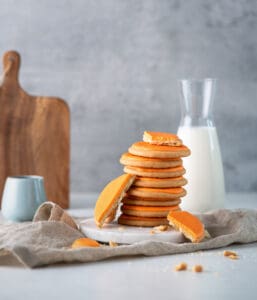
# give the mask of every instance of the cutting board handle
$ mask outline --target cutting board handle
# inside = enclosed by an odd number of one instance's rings
[[[9,85],[11,84],[14,88],[16,84],[16,86],[19,87],[19,83],[18,79],[20,64],[20,54],[16,51],[7,51],[3,56],[3,70],[2,83],[1,85],[2,87],[7,84]]]

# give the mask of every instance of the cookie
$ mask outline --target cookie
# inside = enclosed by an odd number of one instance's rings
[[[182,197],[186,195],[186,190],[180,187],[178,188],[159,188],[161,189],[155,188],[154,188],[134,187],[132,187],[127,191],[127,195],[130,197],[131,196],[135,196],[145,198],[154,198],[165,199],[169,200]]]
[[[117,209],[119,203],[122,199],[127,191],[133,183],[135,176],[128,174],[123,174],[110,182],[106,186],[101,193],[98,198],[95,206],[94,215],[95,222],[100,228],[105,222],[108,217],[110,222],[115,216],[113,212]]]
[[[181,203],[181,199],[177,198],[178,199],[168,200],[162,200],[164,199],[158,200],[147,200],[147,201],[142,198],[135,199],[127,197],[124,197],[122,201],[122,203],[126,204],[127,205],[131,205],[148,206],[171,206],[178,205]]]
[[[141,141],[133,144],[128,150],[131,154],[145,157],[162,158],[170,158],[185,157],[190,155],[190,149],[183,145],[179,146],[156,145],[151,144]]]
[[[92,239],[88,238],[80,238],[78,239],[77,239],[72,243],[71,248],[74,249],[88,247],[100,247],[101,245],[96,241]]]
[[[180,231],[189,239],[193,242],[199,242],[204,239],[205,235],[205,231],[204,226],[200,220],[197,217],[186,211],[172,211],[168,214],[167,218],[171,226]]]
[[[187,184],[187,180],[183,177],[181,176],[179,177],[166,178],[162,178],[142,177],[136,177],[135,182],[134,180],[133,186],[144,187],[160,188],[179,187],[183,186]]]
[[[168,223],[168,222],[167,218],[161,218],[151,217],[153,218],[147,217],[142,217],[130,216],[123,214],[122,213],[118,219],[118,223],[124,225],[133,226],[148,227],[152,227],[162,225],[167,225]]]
[[[125,166],[123,170],[126,173],[142,177],[164,178],[178,177],[183,175],[185,174],[185,170],[182,166],[171,168],[165,168],[161,169],[153,168],[146,168],[129,166]]]
[[[120,159],[120,163],[127,166],[131,166],[147,168],[169,168],[173,167],[182,166],[182,159],[180,158],[165,158],[167,159],[161,158],[156,158],[144,157],[131,154],[127,152],[122,155]]]
[[[164,206],[158,207],[160,206],[151,207],[145,206],[129,205],[125,205],[123,204],[121,208],[122,213],[126,215],[136,216],[143,217],[167,217],[168,213],[171,211],[175,211],[180,210],[179,206],[177,205],[173,206],[169,206],[163,207]]]
[[[182,141],[177,135],[169,133],[163,132],[155,132],[145,131],[143,135],[143,141],[152,144],[161,145],[180,146],[182,145]]]

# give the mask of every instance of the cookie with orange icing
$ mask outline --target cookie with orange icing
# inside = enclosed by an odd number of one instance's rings
[[[184,177],[180,176],[179,177],[163,178],[143,177],[136,177],[135,182],[134,180],[133,186],[144,187],[160,188],[179,187],[183,186],[187,184],[187,180]]]
[[[182,159],[180,158],[155,158],[138,156],[127,152],[127,153],[122,154],[121,158],[120,159],[120,163],[126,166],[130,166],[148,168],[168,168],[182,166]]]
[[[102,227],[106,220],[111,221],[114,217],[114,212],[117,208],[120,202],[124,196],[126,192],[134,182],[135,176],[128,174],[123,174],[115,179],[108,183],[99,196],[96,203],[94,212],[94,216],[95,222],[97,226]]]
[[[130,196],[134,196],[144,198],[156,198],[170,200],[177,198],[180,198],[186,195],[186,190],[181,187],[175,188],[155,188],[135,187],[133,186],[128,190],[127,195]]]
[[[123,169],[125,173],[134,175],[142,177],[164,178],[178,177],[183,175],[185,174],[185,170],[182,166],[171,168],[164,168],[160,169],[154,168],[146,168],[129,166],[125,166],[124,169]]]
[[[178,199],[167,200],[163,199],[159,200],[151,200],[146,201],[145,198],[137,198],[127,197],[127,196],[123,198],[122,203],[127,204],[125,205],[130,205],[149,206],[171,206],[178,205],[181,203],[181,199],[177,198]]]
[[[81,239],[77,239],[72,243],[71,248],[74,249],[82,248],[87,247],[100,247],[101,245],[96,241],[92,239],[88,238],[79,238]]]
[[[171,211],[175,211],[180,210],[179,206],[178,205],[170,206],[157,206],[153,207],[147,206],[129,205],[123,204],[121,208],[122,213],[126,215],[144,217],[167,217],[168,213]]]
[[[160,158],[172,158],[185,157],[190,155],[190,151],[189,148],[183,145],[179,146],[158,145],[155,145],[141,141],[134,143],[128,150],[131,154],[145,157]]]
[[[186,237],[195,243],[199,242],[204,239],[205,235],[205,231],[204,226],[200,220],[197,217],[186,211],[170,211],[167,217],[167,221],[168,220],[170,225],[174,227],[176,229],[182,232],[185,236]]]
[[[168,221],[167,218],[163,217],[145,217],[131,216],[123,214],[122,213],[118,219],[118,223],[124,225],[133,226],[148,227],[152,227],[162,225],[168,225]]]
[[[160,145],[180,146],[182,145],[182,141],[177,135],[169,133],[163,132],[157,132],[145,131],[143,135],[143,141],[151,144]]]

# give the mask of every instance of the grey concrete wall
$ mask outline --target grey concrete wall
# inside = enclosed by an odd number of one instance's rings
[[[21,81],[24,88],[31,93],[64,97],[70,105],[72,114],[72,192],[99,191],[107,181],[121,173],[122,169],[118,162],[121,153],[125,151],[132,142],[141,139],[142,132],[146,129],[168,131],[176,131],[180,119],[178,90],[176,79],[183,77],[217,77],[219,81],[215,106],[215,118],[218,129],[224,161],[227,191],[257,191],[257,2],[253,0],[246,1],[226,0],[202,0],[192,1],[164,0],[70,0],[64,1],[0,0],[0,54],[9,49],[17,49],[22,55]]]

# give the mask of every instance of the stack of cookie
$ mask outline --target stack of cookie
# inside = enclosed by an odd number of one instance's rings
[[[124,172],[128,174],[136,175],[136,179],[122,200],[123,204],[121,208],[122,213],[118,220],[120,224],[135,226],[155,226],[168,224],[167,216],[170,211],[180,210],[179,205],[182,197],[186,195],[186,190],[182,187],[188,182],[183,176],[185,173],[183,166],[181,157],[185,157],[190,155],[190,151],[187,147],[183,145],[181,140],[174,134],[155,132],[144,132],[143,141],[134,143],[128,150],[128,153],[125,153],[121,156],[120,163],[124,165]]]

